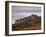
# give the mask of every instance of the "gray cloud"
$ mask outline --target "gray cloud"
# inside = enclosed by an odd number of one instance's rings
[[[12,6],[12,11],[15,12],[41,12],[41,7],[37,7],[31,6]]]

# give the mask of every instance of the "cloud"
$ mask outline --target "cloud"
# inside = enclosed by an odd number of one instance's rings
[[[37,7],[31,6],[12,6],[12,11],[15,12],[41,12],[41,7]]]

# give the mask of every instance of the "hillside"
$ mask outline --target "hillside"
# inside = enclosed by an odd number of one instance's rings
[[[18,30],[16,31],[21,30],[37,30],[41,29],[41,23],[40,22],[32,21],[31,19],[26,21],[25,21],[19,24],[15,24],[12,26],[12,30],[14,31]]]

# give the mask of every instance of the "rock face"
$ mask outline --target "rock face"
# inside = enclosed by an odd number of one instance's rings
[[[15,24],[19,24],[31,19],[31,16],[27,16],[29,17],[26,17],[19,19],[15,21]]]
[[[40,16],[32,15],[31,18],[32,23],[41,23],[41,17]]]
[[[33,23],[37,22],[41,22],[41,17],[36,15],[31,14],[33,15],[31,16],[25,17],[17,20],[16,19],[15,24],[18,24],[23,23],[23,22],[31,19],[31,20]]]

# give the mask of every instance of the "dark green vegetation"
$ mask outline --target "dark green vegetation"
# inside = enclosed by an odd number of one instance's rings
[[[26,21],[25,21],[22,23],[18,24],[14,24],[12,25],[12,29],[13,31],[24,30],[36,30],[41,29],[41,21],[39,19],[39,22],[35,21],[32,21],[31,19]]]

